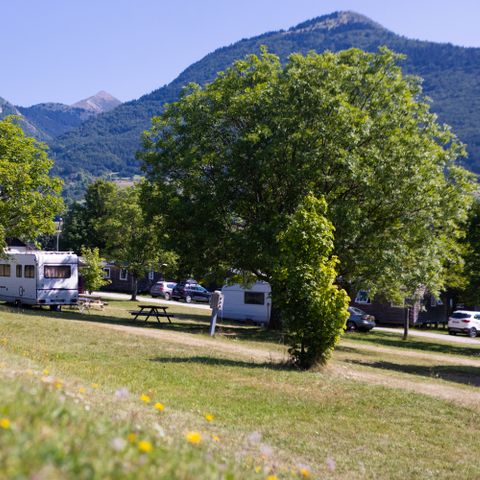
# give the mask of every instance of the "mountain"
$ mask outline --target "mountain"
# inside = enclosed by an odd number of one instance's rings
[[[104,91],[101,91],[95,95],[84,100],[79,101],[71,106],[59,103],[42,103],[27,107],[15,106],[0,97],[0,119],[8,115],[16,115],[21,117],[20,123],[27,134],[47,143],[51,143],[53,139],[70,131],[78,127],[85,121],[101,113],[111,111],[122,103],[110,94]]]
[[[95,95],[88,98],[80,101],[72,105],[72,107],[77,108],[83,109],[97,114],[107,112],[114,109],[122,103],[121,101],[117,99],[107,92],[101,91]]]
[[[48,138],[46,134],[24,117],[18,107],[15,106],[6,100],[0,97],[0,120],[10,115],[14,115],[21,118],[19,122],[23,130],[27,135],[32,136],[40,140],[44,141]]]
[[[42,103],[28,107],[17,107],[18,111],[32,124],[37,126],[43,133],[47,137],[43,140],[50,141],[54,138],[78,127],[86,120],[96,115],[94,112],[81,108],[77,108],[59,103]]]
[[[407,59],[401,64],[405,72],[423,77],[424,93],[432,98],[432,110],[438,114],[440,121],[448,123],[462,140],[468,145],[469,157],[465,163],[473,171],[480,172],[480,56],[480,48],[468,48],[405,38],[390,31],[366,17],[352,12],[338,12],[304,22],[286,31],[271,32],[252,38],[243,40],[209,54],[183,71],[174,81],[136,100],[122,104],[112,111],[101,114],[84,122],[76,129],[57,138],[52,146],[56,161],[56,171],[62,175],[77,174],[83,168],[91,174],[98,175],[114,171],[126,176],[139,172],[139,165],[134,153],[140,148],[140,133],[150,126],[151,116],[161,114],[164,103],[178,100],[182,87],[190,82],[204,83],[213,80],[218,72],[226,69],[233,61],[251,53],[258,53],[261,45],[266,45],[269,51],[278,55],[284,61],[291,52],[307,53],[312,50],[322,52],[326,50],[337,51],[354,47],[373,52],[384,45],[397,52],[407,54]]]

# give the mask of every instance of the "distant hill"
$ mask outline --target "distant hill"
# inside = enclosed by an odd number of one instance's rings
[[[392,32],[366,17],[352,12],[338,12],[304,22],[286,31],[271,32],[249,39],[244,39],[234,44],[217,50],[190,66],[171,83],[137,100],[122,104],[114,110],[85,121],[76,129],[60,137],[52,144],[58,173],[67,176],[84,169],[95,176],[113,171],[123,175],[137,174],[139,166],[134,153],[139,149],[141,132],[149,127],[151,116],[161,113],[164,103],[176,101],[183,86],[190,82],[204,83],[213,80],[218,72],[224,70],[236,59],[242,58],[248,53],[258,53],[261,45],[265,45],[284,60],[293,52],[306,53],[311,50],[322,52],[326,50],[337,51],[354,47],[369,51],[377,51],[379,46],[386,45],[393,50],[407,55],[407,60],[403,64],[404,71],[424,77],[424,92],[433,99],[432,108],[438,114],[441,121],[448,123],[463,141],[468,144],[469,157],[465,164],[476,173],[480,171],[480,49],[408,39]]]
[[[107,92],[101,91],[95,95],[88,98],[80,101],[72,105],[73,108],[78,108],[86,110],[92,112],[96,114],[107,112],[114,109],[122,103],[121,101],[117,99]]]
[[[43,103],[27,107],[15,106],[4,99],[0,98],[0,118],[13,114],[21,117],[21,122],[22,127],[27,134],[33,136],[39,140],[51,143],[54,138],[64,134],[78,127],[86,120],[92,118],[101,113],[110,111],[122,103],[119,100],[106,92],[102,91],[95,95],[72,105],[71,106],[59,103]]]

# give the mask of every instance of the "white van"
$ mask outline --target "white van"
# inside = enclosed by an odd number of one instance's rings
[[[475,311],[459,310],[454,312],[449,316],[448,323],[448,333],[451,335],[456,335],[456,333],[464,333],[472,337],[476,337],[480,331],[480,312]]]
[[[239,284],[225,285],[222,289],[223,297],[222,318],[244,321],[250,321],[261,324],[268,324],[270,319],[271,307],[271,287],[268,282],[258,281],[249,287],[244,287]]]
[[[35,305],[48,305],[53,309],[65,305],[77,304],[78,298],[78,256],[72,252],[57,252],[30,250],[24,250],[6,249],[6,258],[0,258],[0,300],[18,304]]]

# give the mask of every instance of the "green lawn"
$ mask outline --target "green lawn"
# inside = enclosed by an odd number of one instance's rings
[[[396,379],[436,382],[474,395],[478,388],[452,378],[438,378],[424,373],[438,365],[438,359],[403,359],[404,345],[386,344],[388,336],[353,334],[345,338],[350,347],[340,346],[329,368],[321,372],[298,372],[275,360],[285,351],[280,336],[251,326],[223,325],[216,340],[207,336],[209,312],[173,306],[175,324],[159,327],[154,323],[133,325],[138,334],[111,329],[132,324],[127,309],[132,308],[132,302],[111,302],[106,310],[82,315],[76,312],[16,311],[0,306],[0,417],[11,424],[0,431],[0,478],[179,478],[286,478],[383,478],[387,479],[448,478],[479,479],[480,463],[472,461],[471,447],[478,443],[479,410],[401,388]],[[350,377],[350,373],[371,370],[393,379],[392,385],[378,385]],[[479,367],[450,364],[457,374],[479,375]],[[474,359],[478,350],[456,346],[453,355]],[[390,348],[388,355],[361,350],[366,343]],[[200,444],[189,443],[185,435],[192,431],[201,433]],[[435,349],[431,351],[454,360],[451,352]],[[413,351],[430,352],[429,347],[408,345]],[[166,406],[163,412],[153,408],[156,401]],[[149,403],[141,400],[142,394],[152,399]],[[408,364],[426,369],[405,368]],[[159,335],[150,339],[149,331]],[[207,422],[206,414],[215,416]]]

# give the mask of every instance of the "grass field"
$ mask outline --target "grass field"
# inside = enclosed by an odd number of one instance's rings
[[[132,308],[132,302],[111,302],[105,311],[88,313],[0,309],[0,478],[62,479],[67,478],[172,478],[187,479],[250,478],[415,479],[480,478],[480,462],[471,454],[478,444],[480,393],[480,347],[456,345],[413,338],[405,344],[394,333],[346,334],[327,369],[315,372],[297,372],[284,363],[286,355],[280,335],[249,326],[222,325],[215,340],[207,336],[209,312],[172,306],[176,322],[159,326],[155,322],[132,324],[127,310]]]

